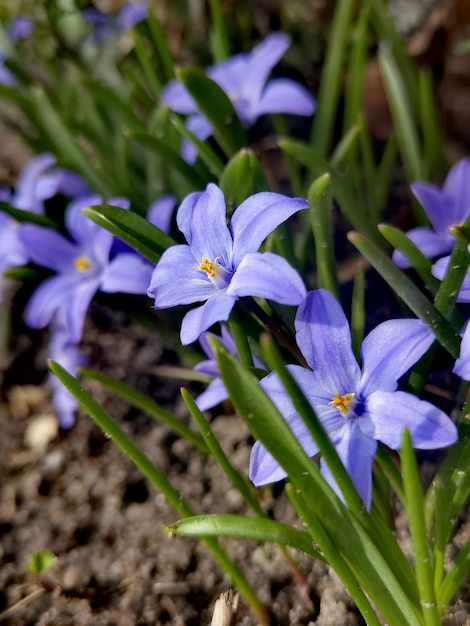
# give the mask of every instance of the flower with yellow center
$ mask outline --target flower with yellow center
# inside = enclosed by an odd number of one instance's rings
[[[92,270],[93,268],[93,264],[87,255],[80,255],[74,259],[74,264],[76,268],[79,272],[88,272]]]
[[[355,394],[351,392],[352,393],[347,393],[343,395],[337,389],[334,399],[328,404],[333,408],[338,408],[342,414],[346,414],[350,410],[349,406]]]

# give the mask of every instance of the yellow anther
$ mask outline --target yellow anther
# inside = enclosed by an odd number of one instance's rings
[[[342,395],[338,389],[333,400],[328,405],[334,408],[338,408],[343,414],[347,413],[349,409],[349,405],[354,396],[354,393],[349,393]]]
[[[218,265],[217,261],[211,262],[205,255],[204,257],[203,255],[201,264],[197,267],[198,272],[199,271],[205,271],[208,277],[214,277],[216,272],[214,268]]]
[[[93,265],[90,260],[85,254],[74,259],[74,263],[76,268],[79,272],[86,272],[92,270],[93,266]]]

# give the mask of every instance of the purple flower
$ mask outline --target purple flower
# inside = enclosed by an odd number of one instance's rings
[[[165,233],[169,233],[173,214],[176,203],[176,197],[172,194],[166,194],[151,204],[147,212],[147,220],[156,226]]]
[[[3,273],[13,267],[25,264],[29,261],[29,253],[20,240],[18,236],[19,223],[8,214],[0,212],[0,303],[2,300],[2,293]]]
[[[407,236],[411,239],[427,258],[437,257],[450,252],[454,244],[455,238],[449,231],[450,227],[463,223],[470,213],[470,158],[459,160],[451,169],[442,188],[430,183],[416,182],[411,187],[414,194],[425,210],[431,223],[431,227],[416,227],[407,232]],[[408,268],[412,266],[402,252],[396,250],[393,254],[393,260],[401,268]]]
[[[139,255],[130,253],[118,254],[110,261],[110,253],[114,238],[112,234],[87,218],[82,211],[83,207],[104,202],[100,196],[89,196],[71,202],[66,212],[65,221],[73,242],[56,231],[46,228],[29,224],[22,227],[19,236],[22,242],[27,248],[33,261],[54,271],[56,274],[42,282],[32,295],[25,310],[25,322],[32,328],[44,328],[53,318],[65,328],[74,342],[78,342],[82,335],[85,315],[93,295],[99,290],[110,293],[120,292],[135,294],[145,294],[152,271],[152,266],[144,261]],[[108,203],[119,206],[122,202],[110,199]]]
[[[206,301],[204,305],[188,312],[184,318],[181,329],[181,342],[185,345],[194,341],[215,322],[227,320],[236,300],[245,296],[257,296],[285,304],[295,305],[300,303],[305,294],[305,288],[299,275],[282,257],[269,252],[257,253],[262,242],[277,226],[299,210],[307,208],[308,202],[301,198],[290,198],[276,193],[264,192],[253,195],[240,204],[233,214],[229,229],[226,222],[226,208],[223,193],[215,184],[208,184],[206,191],[192,193],[185,198],[177,212],[177,225],[189,244],[172,246],[163,254],[152,275],[148,295],[155,298],[155,308],[165,308]]]
[[[73,197],[90,193],[88,186],[80,176],[69,170],[55,166],[57,160],[51,153],[42,153],[32,158],[23,169],[18,178],[15,190],[11,192],[4,188],[0,188],[1,200],[9,203],[16,208],[22,209],[40,214],[44,214],[44,201],[60,192]]]
[[[432,269],[432,274],[441,281],[444,277],[447,271],[448,265],[450,261],[450,255],[441,258],[433,264]],[[468,270],[460,288],[457,298],[457,302],[466,303],[470,303],[470,270]]]
[[[209,375],[215,378],[210,383],[205,391],[200,394],[196,399],[196,403],[201,411],[205,411],[214,407],[230,397],[220,376],[218,365],[208,339],[215,336],[226,349],[238,358],[239,357],[237,349],[231,333],[224,327],[222,327],[222,337],[217,337],[211,333],[207,332],[202,334],[199,339],[201,346],[206,354],[209,358],[197,364],[194,368],[195,370]],[[264,365],[255,355],[253,359],[255,367],[263,369]]]
[[[290,79],[276,78],[266,84],[269,75],[290,45],[290,38],[280,31],[271,34],[249,53],[240,53],[223,62],[207,69],[208,76],[222,87],[231,100],[237,114],[245,128],[253,125],[260,116],[267,113],[282,113],[311,116],[315,109],[315,99],[306,89]],[[187,121],[188,128],[202,140],[207,139],[213,132],[212,126],[206,118],[198,112],[196,105],[186,88],[177,80],[170,82],[162,92],[162,101],[175,111],[190,116]],[[183,141],[183,157],[189,162],[194,162],[197,155],[196,147],[188,141]]]
[[[449,445],[456,441],[457,429],[447,415],[429,403],[403,391],[397,391],[398,380],[429,348],[433,340],[432,334],[420,320],[389,320],[379,325],[365,339],[361,347],[362,372],[352,352],[350,330],[344,313],[337,301],[328,291],[321,289],[309,293],[297,311],[296,322],[297,342],[311,370],[292,364],[289,369],[315,410],[366,506],[371,508],[372,464],[378,440],[394,450],[400,447],[404,428],[409,429],[415,448],[432,449]],[[294,407],[277,374],[273,372],[259,383],[276,405],[308,454],[312,457],[318,453],[318,448]],[[250,479],[258,486],[279,480],[286,476],[284,471],[261,443],[257,442],[253,448],[250,461]],[[341,493],[328,466],[322,459],[321,470],[324,477],[341,498]]]
[[[454,367],[453,372],[465,380],[470,381],[470,325],[467,320],[466,326],[465,325],[460,348],[460,353],[459,357],[456,361]]]
[[[71,375],[75,376],[79,368],[88,365],[88,360],[80,350],[75,342],[71,340],[68,329],[57,323],[53,323],[52,328],[52,334],[49,349],[49,358],[57,362],[68,371]],[[67,429],[72,427],[75,421],[75,413],[79,405],[77,400],[55,375],[51,374],[48,379],[53,388],[53,401],[61,428]]]
[[[34,27],[32,20],[28,17],[24,15],[19,15],[10,21],[7,26],[7,33],[10,40],[15,45],[20,39],[28,38],[32,34]]]
[[[130,29],[133,25],[141,21],[147,17],[148,10],[146,2],[139,0],[133,2],[125,3],[121,8],[118,13],[105,13],[93,7],[87,8],[82,10],[82,16],[85,21],[93,25],[94,29],[94,33],[89,39],[96,43],[101,43],[116,32],[125,32]]]

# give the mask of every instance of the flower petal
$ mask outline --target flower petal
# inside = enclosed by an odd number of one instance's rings
[[[274,229],[298,211],[308,208],[308,201],[302,198],[290,198],[284,195],[270,192],[261,192],[249,197],[240,204],[232,216],[230,227],[233,237],[233,263],[235,268],[247,253],[258,251],[261,244]]]
[[[376,441],[363,433],[356,420],[352,420],[345,423],[344,429],[341,438],[334,443],[337,452],[353,482],[361,498],[364,502],[368,510],[370,509],[372,493],[372,469],[373,459],[377,446]],[[333,476],[326,462],[321,458],[321,472],[325,479],[343,501],[345,501],[339,486]]]
[[[232,278],[227,290],[228,295],[240,297],[249,296],[256,296],[266,298],[282,304],[295,305],[299,304],[305,296],[306,292],[302,279],[296,270],[292,268],[284,258],[269,252],[247,254],[241,262]]]
[[[38,329],[47,326],[56,312],[68,306],[72,292],[75,288],[77,284],[76,276],[66,277],[58,275],[45,280],[36,289],[32,294],[26,306],[24,315],[26,324],[31,328]]]
[[[407,237],[418,247],[425,257],[430,258],[436,257],[449,251],[452,247],[455,240],[448,232],[446,238],[436,234],[427,227],[418,227],[411,230],[406,233]],[[394,250],[392,259],[399,268],[406,269],[411,267],[409,260],[400,250]]]
[[[257,441],[253,446],[250,456],[249,469],[249,478],[256,487],[279,481],[286,477],[286,473],[276,460],[261,442]]]
[[[165,233],[169,233],[170,230],[172,217],[177,200],[175,195],[171,194],[165,194],[151,204],[148,209],[147,214],[147,220]]]
[[[188,115],[193,114],[197,112],[196,105],[186,88],[179,80],[171,80],[164,88],[161,93],[161,102],[169,107],[176,112]]]
[[[447,177],[443,187],[443,197],[445,203],[441,210],[442,213],[447,214],[444,219],[451,220],[450,224],[459,224],[463,222],[470,213],[470,158],[464,158],[455,163],[451,169]]]
[[[404,374],[424,355],[434,341],[434,336],[424,323],[420,320],[414,319],[403,319],[401,320],[389,320],[381,324],[371,331],[362,344],[361,353],[363,364],[363,372],[358,392],[364,399],[376,390],[393,391],[397,388],[397,381]]]
[[[196,114],[189,117],[186,122],[187,128],[196,135],[202,142],[212,135],[213,131],[213,128],[209,121],[203,116],[199,114]],[[191,164],[196,161],[198,152],[196,146],[189,140],[183,137],[181,155],[186,162]]]
[[[132,2],[123,5],[118,16],[118,26],[121,31],[126,31],[134,25],[147,17],[148,11],[146,3],[142,1],[138,1]]]
[[[38,181],[42,174],[56,163],[56,159],[51,153],[42,153],[32,158],[23,169],[19,175],[14,196],[13,203],[15,207],[39,213],[43,213],[43,203],[44,197],[39,199],[36,192]]]
[[[407,428],[410,432],[414,447],[427,450],[439,448],[450,445],[456,441],[458,436],[456,426],[445,413],[430,403],[421,400],[411,394],[399,391],[395,392],[376,391],[366,399],[364,416],[359,420],[362,431],[369,436],[384,443],[392,449],[401,448],[403,429]]]
[[[82,338],[85,319],[88,308],[93,297],[99,288],[99,278],[86,281],[82,281],[71,290],[69,300],[65,308],[58,312],[59,316],[59,321],[63,320],[70,334],[71,338],[74,342],[79,342]]]
[[[30,224],[25,224],[18,227],[17,233],[21,242],[29,252],[31,260],[40,265],[61,273],[71,272],[75,273],[74,259],[80,255],[80,249],[57,231],[43,227]]]
[[[155,308],[165,308],[207,300],[217,289],[206,276],[204,272],[197,271],[197,264],[188,245],[176,245],[167,249],[154,269],[147,292],[148,296],[155,298]]]
[[[92,252],[92,256],[102,264],[106,264],[109,258],[110,251],[114,238],[111,233],[88,218],[83,212],[83,208],[90,206],[103,204],[104,200],[100,195],[92,194],[72,200],[68,205],[65,218],[66,225],[70,234],[77,243],[81,244],[82,248]]]
[[[280,113],[307,116],[313,115],[315,108],[315,100],[312,94],[309,93],[307,89],[290,79],[284,78],[279,78],[269,82],[263,92],[260,99],[255,108],[252,109],[252,114],[256,118],[264,114],[270,113],[271,114]]]
[[[178,227],[185,236],[195,260],[200,263],[205,255],[211,262],[218,258],[223,266],[230,269],[230,258],[232,250],[232,239],[226,223],[226,207],[223,192],[214,184],[210,183],[207,187],[206,191],[189,194],[183,201],[177,213],[177,221]]]
[[[453,372],[465,380],[470,381],[470,324],[467,323],[465,330],[463,334],[460,349],[460,353],[459,358],[455,362]]]
[[[241,86],[241,91],[238,95],[247,100],[257,102],[261,98],[261,94],[269,75],[290,45],[290,40],[289,36],[282,32],[278,31],[270,34],[247,55],[247,65],[245,77]]]
[[[211,381],[206,390],[199,395],[195,400],[198,407],[202,411],[206,411],[216,406],[230,397],[223,382],[220,378],[216,378],[215,380]]]
[[[122,253],[115,257],[106,268],[102,276],[100,290],[105,292],[112,293],[118,292],[132,294],[140,294],[145,295],[149,286],[153,271],[153,266],[137,254],[129,253]]]
[[[195,341],[199,338],[202,333],[215,323],[221,321],[227,321],[236,299],[228,296],[225,290],[216,290],[204,305],[191,310],[187,313],[182,322],[180,338],[183,345],[186,345]]]
[[[341,307],[332,294],[323,288],[309,292],[299,307],[295,322],[297,343],[310,367],[315,371],[319,379],[323,381],[323,388],[331,391],[331,401],[337,390],[342,394],[354,392],[360,379],[360,370],[351,348],[351,337],[348,323]]]

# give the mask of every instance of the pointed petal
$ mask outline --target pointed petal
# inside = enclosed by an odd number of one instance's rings
[[[445,203],[441,211],[448,214],[444,219],[451,220],[450,224],[459,224],[463,222],[470,213],[470,158],[464,158],[455,163],[451,169],[447,177],[443,187],[443,199]]]
[[[90,206],[103,204],[104,201],[102,197],[94,194],[72,200],[68,205],[65,218],[67,229],[74,240],[93,254],[97,261],[103,264],[107,262],[112,244],[113,240],[113,235],[105,229],[92,221],[83,212],[83,208]]]
[[[25,224],[18,227],[18,237],[29,253],[31,260],[40,265],[61,273],[70,272],[75,273],[74,259],[79,256],[81,252],[79,248],[58,232],[47,228],[30,224]]]
[[[193,193],[186,197],[183,201],[177,213],[177,221],[178,227],[185,236],[195,260],[200,264],[204,255],[211,261],[219,258],[223,266],[230,269],[230,259],[232,248],[232,239],[226,224],[226,207],[223,192],[214,184],[210,183],[207,187],[206,191]]]
[[[381,324],[371,331],[362,344],[361,353],[363,364],[363,373],[358,392],[364,399],[376,390],[393,391],[397,388],[397,381],[403,375],[424,355],[434,341],[434,336],[424,323],[420,320],[414,319],[405,319],[401,320],[390,320]]]
[[[433,232],[429,227],[418,227],[410,230],[406,233],[407,237],[418,247],[425,257],[432,259],[433,258],[450,251],[455,240],[448,232],[446,237],[442,237]],[[392,259],[399,268],[406,269],[412,266],[406,256],[400,250],[394,250]]]
[[[364,502],[368,510],[370,509],[372,492],[372,469],[373,459],[377,445],[376,441],[363,433],[360,428],[356,419],[345,423],[344,430],[340,439],[334,443],[336,449],[361,498]],[[321,472],[327,482],[334,490],[340,498],[344,501],[341,491],[330,470],[324,459],[321,459]]]
[[[370,437],[383,442],[392,449],[397,449],[401,447],[403,429],[407,428],[410,432],[414,448],[427,450],[440,448],[453,444],[457,439],[457,427],[445,413],[433,405],[405,392],[389,392],[377,391],[366,399],[364,416],[360,420],[361,430]]]
[[[236,298],[229,297],[224,290],[217,290],[207,301],[205,304],[188,312],[184,318],[182,323],[180,336],[182,344],[186,345],[195,341],[200,337],[200,335],[216,322],[227,320],[235,302]]]
[[[167,249],[153,271],[147,293],[151,297],[155,298],[155,308],[165,308],[207,300],[215,293],[216,288],[207,277],[204,272],[197,271],[197,264],[188,245],[176,245]]]
[[[205,391],[196,398],[196,404],[201,411],[206,411],[216,406],[230,397],[223,382],[220,378],[217,378],[211,382]]]
[[[125,31],[132,27],[135,24],[141,21],[147,17],[148,10],[145,2],[137,1],[123,5],[118,16],[118,25],[121,31]]]
[[[411,185],[411,189],[413,193],[426,212],[434,230],[440,237],[445,236],[448,228],[453,222],[453,214],[452,207],[446,203],[441,189],[436,184],[421,182],[416,182]]]
[[[85,319],[88,308],[93,297],[99,288],[99,278],[80,283],[70,292],[70,299],[65,308],[59,312],[60,320],[64,319],[65,324],[69,331],[72,340],[78,342],[82,339]]]
[[[360,379],[360,369],[352,352],[351,345],[351,337],[348,323],[341,307],[332,294],[323,288],[309,292],[299,307],[295,321],[297,343],[309,365],[323,382],[323,389],[330,389],[332,400],[337,390],[342,394],[354,392]]]
[[[290,198],[284,195],[270,192],[261,192],[249,197],[241,203],[234,213],[229,226],[233,236],[233,263],[235,268],[248,252],[257,252],[261,244],[274,229],[298,211],[308,207],[308,201],[302,198]]]
[[[254,296],[266,298],[282,304],[297,305],[302,301],[306,294],[305,286],[299,274],[288,263],[284,258],[269,252],[247,254],[241,262],[232,278],[227,290],[227,294],[235,297]]]
[[[36,189],[39,177],[48,169],[56,163],[55,157],[49,153],[42,153],[32,158],[23,169],[18,178],[13,203],[15,207],[39,213],[44,211],[42,201],[38,201],[36,193]]]
[[[140,294],[145,295],[149,286],[153,271],[153,266],[137,254],[129,253],[122,253],[115,257],[106,268],[103,274],[100,290],[105,292],[112,293],[118,292],[132,294]]]
[[[257,441],[253,446],[250,456],[249,469],[249,478],[256,487],[276,482],[286,477],[286,473],[273,456],[272,456],[261,442]]]
[[[77,282],[76,277],[66,277],[58,275],[45,280],[36,289],[33,293],[28,302],[25,309],[25,323],[31,328],[38,329],[47,326],[57,311],[64,309],[68,306],[70,301],[72,292],[76,288]]]
[[[202,142],[212,135],[213,131],[213,128],[209,121],[203,116],[199,114],[196,114],[189,117],[186,122],[187,128],[195,134]],[[181,155],[186,162],[191,164],[195,162],[198,154],[196,146],[187,138],[183,138],[182,144]]]
[[[278,78],[269,82],[263,92],[260,100],[251,112],[254,117],[258,117],[264,114],[271,113],[271,114],[280,113],[307,116],[313,115],[315,108],[315,100],[312,94],[307,91],[307,89],[290,79]]]
[[[171,222],[174,210],[177,200],[175,195],[171,194],[165,194],[150,205],[147,212],[147,217],[148,221],[159,228],[166,233],[170,233]]]
[[[460,349],[460,353],[459,358],[455,362],[453,372],[465,380],[470,381],[470,324],[467,323],[465,330],[463,334]]]
[[[164,87],[161,93],[161,102],[169,107],[176,112],[188,115],[196,113],[196,105],[186,88],[180,81],[172,80]]]
[[[246,74],[241,87],[240,97],[253,102],[257,102],[260,98],[267,79],[273,68],[276,65],[290,45],[290,38],[284,33],[279,31],[270,34],[247,55],[247,63]]]

